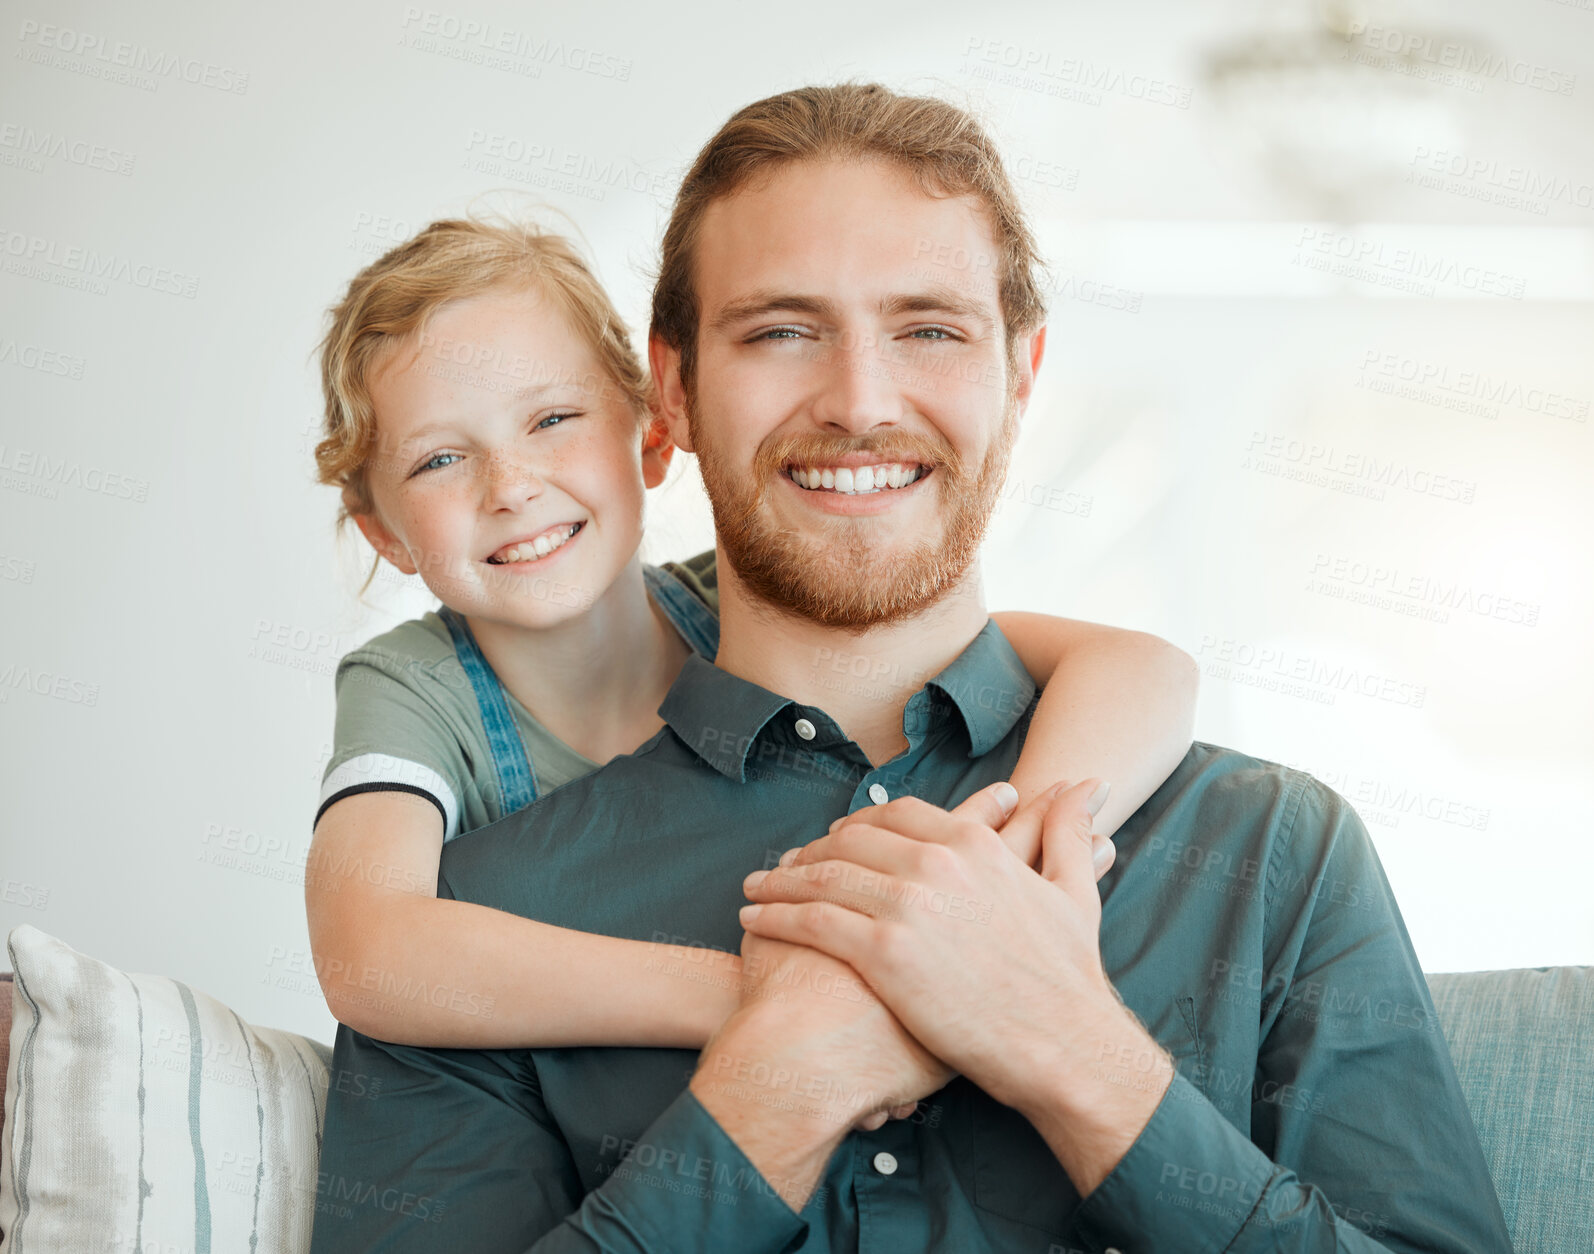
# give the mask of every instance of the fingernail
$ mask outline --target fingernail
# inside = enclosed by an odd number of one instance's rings
[[[739,911],[739,919],[744,925],[754,920],[762,909],[762,904],[752,904],[741,907]]]
[[[1104,838],[1093,847],[1093,866],[1099,872],[1112,856],[1113,848],[1110,842]]]
[[[992,786],[992,792],[1002,809],[1004,814],[1011,814],[1018,802],[1018,791],[1008,782],[1004,781]]]
[[[782,867],[788,867],[793,864],[801,847],[794,847],[784,852],[780,857],[778,865]]]
[[[827,832],[833,832],[837,826],[841,824],[846,816],[843,816],[833,821],[828,827]]]
[[[1086,804],[1087,812],[1093,817],[1097,815],[1106,801],[1111,790],[1110,782],[1103,781],[1093,793]]]
[[[767,876],[768,872],[764,870],[756,870],[748,875],[744,880],[744,890],[749,891],[757,887],[764,879]]]

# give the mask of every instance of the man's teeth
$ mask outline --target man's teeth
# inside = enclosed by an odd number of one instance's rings
[[[546,533],[529,542],[524,542],[488,559],[492,564],[502,564],[539,559],[546,556],[567,542],[581,526],[573,523],[567,532]]]
[[[924,475],[925,469],[916,464],[891,463],[873,466],[829,468],[791,467],[791,478],[802,487],[812,490],[830,490],[846,494],[855,494],[908,486]]]

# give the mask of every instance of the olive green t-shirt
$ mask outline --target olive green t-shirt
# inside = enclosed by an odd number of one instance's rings
[[[337,800],[363,791],[409,791],[433,801],[443,817],[445,842],[502,818],[496,774],[475,691],[457,655],[448,626],[436,612],[430,611],[371,639],[342,658],[335,673],[336,709],[333,751],[325,768],[315,821]],[[552,735],[506,688],[505,699],[542,792],[550,791],[601,766]],[[719,606],[714,549],[681,561],[660,563],[717,615]]]

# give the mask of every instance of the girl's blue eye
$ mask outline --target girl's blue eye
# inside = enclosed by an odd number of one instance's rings
[[[447,458],[451,458],[458,459],[460,455],[451,453],[439,453],[419,467],[419,471],[426,471],[438,468],[440,462]]]
[[[548,424],[556,420],[573,418],[579,415],[574,413],[564,412],[549,415],[539,422],[532,430],[539,430],[544,428]]]

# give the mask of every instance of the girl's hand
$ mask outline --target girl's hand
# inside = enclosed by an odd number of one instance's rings
[[[1016,855],[1034,870],[1044,875],[1041,841],[1044,811],[1031,806],[1014,814],[997,830]],[[1092,854],[1095,878],[1098,882],[1114,864],[1117,848],[1110,839],[1098,833],[1092,832]],[[1099,812],[1110,791],[1110,784],[1103,784],[1086,804],[1092,818]],[[1062,784],[1063,791],[1072,786],[1072,782]]]
[[[1041,835],[1044,810],[1031,806],[1015,813],[1009,813],[1006,819],[991,823],[1015,854],[1035,871],[1045,874],[1041,854]],[[1092,854],[1095,877],[1098,882],[1115,863],[1116,848],[1112,841],[1101,834],[1092,832]],[[1093,818],[1099,811],[1110,791],[1111,784],[1104,784],[1086,806]],[[996,789],[999,785],[991,785],[970,797],[957,812]],[[781,865],[788,866],[797,860],[798,849],[787,851],[780,860]],[[873,807],[865,807],[846,818],[867,821],[868,811]],[[846,820],[842,819],[831,825],[832,832]],[[1061,786],[1066,790],[1071,784]]]

